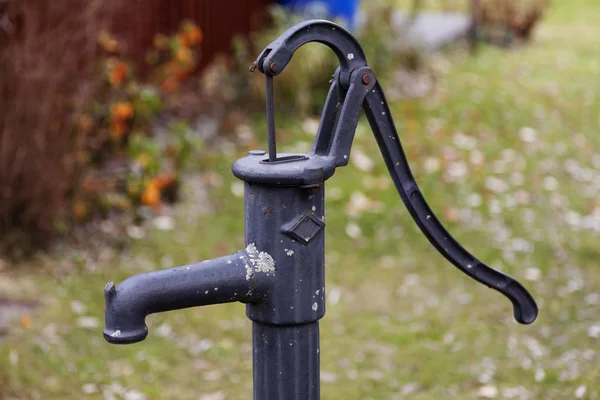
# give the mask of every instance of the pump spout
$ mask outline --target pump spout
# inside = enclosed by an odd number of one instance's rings
[[[246,303],[256,302],[265,297],[271,286],[275,272],[275,264],[270,255],[261,252],[259,259],[257,250],[253,247],[224,257],[195,264],[141,274],[130,277],[117,286],[112,282],[107,283],[104,290],[106,304],[104,338],[111,344],[126,344],[139,342],[145,339],[148,333],[144,318],[149,314],[191,307],[240,301]]]

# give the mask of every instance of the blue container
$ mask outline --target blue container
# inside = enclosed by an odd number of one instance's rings
[[[360,0],[279,0],[279,3],[295,12],[303,13],[308,18],[340,18],[344,20],[347,25],[345,27],[353,31],[356,20],[356,17],[359,7]]]

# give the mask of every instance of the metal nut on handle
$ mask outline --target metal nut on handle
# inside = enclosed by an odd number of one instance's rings
[[[273,73],[278,73],[280,69],[280,66],[278,62],[272,62],[269,66],[270,71]]]

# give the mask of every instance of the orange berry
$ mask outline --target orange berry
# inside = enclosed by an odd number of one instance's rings
[[[143,204],[153,206],[157,206],[160,202],[160,190],[155,180],[151,180],[146,187],[143,193],[142,192],[141,200]]]
[[[162,190],[172,185],[175,181],[175,176],[171,173],[167,173],[159,175],[152,181],[156,182],[157,187]]]
[[[118,50],[118,43],[108,32],[104,31],[99,34],[98,38],[98,42],[100,46],[105,51],[108,53],[116,53]]]
[[[186,40],[188,44],[193,46],[198,44],[202,41],[203,37],[203,32],[196,26],[191,26],[186,32]]]
[[[86,215],[87,213],[87,209],[86,205],[82,202],[78,201],[73,204],[73,212],[75,216],[79,219],[83,219]]]
[[[117,140],[127,133],[128,129],[128,127],[126,123],[122,121],[118,120],[116,120],[111,122],[110,129],[110,137],[113,139]]]
[[[177,71],[175,75],[175,79],[179,82],[181,82],[185,80],[188,76],[188,75],[186,72],[182,71]]]
[[[178,62],[182,63],[183,64],[188,64],[192,62],[193,61],[192,57],[192,53],[190,49],[186,47],[179,47],[176,52],[175,56]]]
[[[168,93],[171,92],[176,89],[178,85],[176,77],[168,77],[161,85],[161,90]]]
[[[117,86],[123,83],[128,74],[128,68],[126,64],[120,61],[118,61],[110,70],[108,79],[110,84],[114,86]]]
[[[188,43],[188,38],[186,34],[185,33],[181,33],[177,35],[177,40],[180,48],[182,47],[186,47],[190,45],[189,41]]]
[[[21,318],[21,324],[24,328],[28,328],[31,326],[32,322],[31,317],[27,315],[23,315]]]
[[[114,118],[120,120],[125,120],[130,119],[133,115],[134,110],[132,104],[128,102],[121,102],[114,104],[111,108],[111,113]]]

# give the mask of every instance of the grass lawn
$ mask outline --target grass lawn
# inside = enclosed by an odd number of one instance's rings
[[[512,320],[512,306],[505,298],[467,278],[441,257],[418,231],[393,187],[365,119],[360,122],[349,167],[339,169],[327,184],[327,270],[328,310],[321,324],[322,399],[413,399],[417,400],[497,398],[534,399],[600,399],[600,246],[600,100],[600,2],[593,0],[555,1],[532,45],[507,51],[484,47],[475,58],[453,53],[431,61],[438,74],[435,92],[423,99],[395,101],[392,109],[401,137],[417,179],[429,203],[452,233],[481,260],[522,280],[538,301],[541,316],[532,326],[519,326]],[[239,187],[229,170],[233,161],[248,149],[239,148],[237,154],[216,156],[209,168],[223,179],[210,187],[212,213],[196,216],[190,201],[177,206],[174,231],[150,230],[125,253],[105,252],[97,260],[82,258],[76,251],[41,257],[33,263],[0,272],[0,296],[39,300],[42,304],[31,317],[31,323],[16,324],[0,344],[0,399],[166,399],[238,400],[251,398],[251,329],[241,304],[191,309],[149,316],[150,335],[144,343],[127,346],[108,345],[102,337],[105,281],[120,281],[131,274],[212,258],[243,248],[243,199],[235,195]],[[281,115],[277,120],[281,145],[297,151],[314,139],[301,122]],[[266,148],[263,118],[257,118],[255,130]]]

